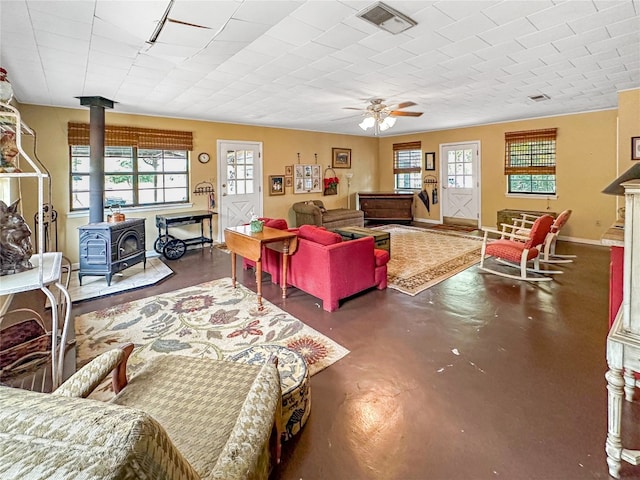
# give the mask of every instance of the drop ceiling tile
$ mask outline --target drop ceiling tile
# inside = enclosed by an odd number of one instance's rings
[[[478,36],[490,45],[495,45],[504,43],[506,39],[516,39],[520,36],[534,33],[538,31],[530,22],[523,18],[518,19],[501,25],[478,33]]]
[[[498,2],[481,1],[463,0],[458,1],[442,1],[435,4],[434,7],[441,11],[449,17],[455,20],[459,20],[477,13],[498,3]]]
[[[617,22],[606,23],[606,29],[612,37],[631,33],[635,33],[640,31],[640,17],[630,17],[624,20]],[[640,45],[638,47],[640,50]]]
[[[230,73],[237,76],[246,74],[254,70],[254,66],[237,62],[229,60],[217,67],[218,72],[219,71]]]
[[[554,5],[552,1],[529,0],[527,1],[503,1],[482,9],[483,14],[494,21],[498,25],[503,25],[523,18],[536,12],[552,7]]]
[[[514,40],[508,40],[507,42],[499,44],[489,47],[477,50],[474,52],[481,58],[488,60],[497,59],[507,57],[513,54],[524,51],[524,47],[518,43]]]
[[[216,40],[227,41],[237,41],[250,43],[258,38],[270,29],[270,26],[259,23],[252,23],[235,19],[231,19],[220,33],[215,36]]]
[[[95,1],[95,16],[105,22],[137,36],[142,39],[146,40],[151,36],[160,18],[162,18],[169,1],[148,0],[143,2],[127,1]]]
[[[276,1],[252,0],[234,2],[238,7],[232,18],[254,23],[262,23],[268,25],[274,25],[290,14],[296,11],[299,7],[301,2],[297,1],[284,1],[280,0]]]
[[[92,52],[99,52],[134,59],[138,54],[140,50],[137,46],[120,42],[116,40],[104,37],[93,35],[91,38],[91,42],[90,47]]]
[[[64,18],[59,19],[54,24],[49,16],[41,13],[31,16],[31,22],[35,31],[42,31],[79,39],[87,39],[91,32],[91,23],[78,22]]]
[[[439,51],[451,57],[454,57],[465,54],[468,52],[473,52],[480,51],[490,46],[487,42],[476,36],[468,37],[464,39],[440,48]]]
[[[609,34],[604,26],[599,26],[598,28],[579,34],[554,41],[553,44],[560,52],[565,52],[571,49],[587,46],[588,47],[592,43],[610,38]]]
[[[196,49],[204,48],[214,37],[215,31],[205,28],[199,28],[171,22],[167,22],[159,35],[157,39],[157,44],[168,44],[183,47],[192,47]]]
[[[349,6],[339,2],[326,2],[308,1],[301,4],[292,14],[293,17],[317,28],[324,31],[329,30],[339,25],[345,19],[356,14],[357,10]]]
[[[85,54],[89,51],[89,42],[85,40],[81,40],[48,32],[42,31],[36,32],[36,41],[39,46],[44,46],[48,48],[60,50],[72,53]]]
[[[480,14],[470,17],[466,17],[460,20],[435,30],[437,31],[435,32],[452,41],[458,41],[466,37],[478,34],[497,27],[498,25],[486,16]]]
[[[595,54],[606,52],[615,52],[616,49],[631,44],[640,45],[640,31],[624,35],[617,36],[613,38],[602,40],[598,42],[589,43],[588,50]]]
[[[275,53],[282,54],[296,47],[292,44],[275,38],[265,34],[250,43],[246,48],[250,51],[254,51],[260,53],[271,54]]]
[[[534,59],[541,58],[543,59],[548,56],[552,56],[558,53],[552,44],[544,44],[539,46],[510,54],[509,57],[518,62],[525,62]]]
[[[401,48],[393,48],[374,55],[368,59],[372,61],[386,66],[392,65],[414,58],[415,54],[412,53]],[[357,60],[355,57],[353,60]]]
[[[410,52],[416,55],[419,55],[431,51],[437,50],[452,43],[452,42],[441,35],[434,32],[427,32],[419,38],[402,43],[401,48]]]
[[[361,75],[380,71],[384,66],[376,62],[371,61],[367,59],[362,59],[354,63],[345,67],[345,70]]]
[[[527,48],[533,48],[548,43],[571,37],[575,35],[573,31],[565,24],[561,24],[554,27],[551,27],[547,29],[533,33],[516,37],[516,41]]]
[[[314,60],[321,57],[332,54],[339,51],[338,49],[317,43],[315,41],[311,41],[299,47],[291,49],[291,53],[301,58]]]
[[[544,9],[538,12],[527,15],[527,19],[539,30],[544,30],[565,22],[568,20],[582,17],[597,12],[593,3],[588,1],[566,1],[564,2],[559,2],[549,8]]]
[[[205,1],[177,1],[173,4],[168,18],[196,25],[208,27],[213,34],[222,28],[232,16],[238,8],[239,4],[235,2]]]
[[[301,46],[319,36],[322,35],[323,31],[305,23],[297,20],[291,17],[287,17],[277,24],[275,25],[268,31],[268,35],[294,45]]]
[[[47,17],[53,23],[57,23],[61,20],[68,20],[82,23],[91,24],[93,20],[95,6],[93,1],[75,2],[32,1],[27,3],[29,14],[32,18],[36,16],[41,17]],[[9,5],[13,8],[20,2],[2,2]]]
[[[334,26],[324,33],[315,38],[314,42],[337,49],[344,48],[363,39],[368,36],[366,33],[350,27],[344,24],[339,24]]]
[[[413,41],[414,39],[405,34],[402,33],[395,35],[388,32],[376,29],[376,32],[364,38],[358,42],[361,45],[379,52],[385,51],[390,48],[399,47],[405,43]]]
[[[575,20],[569,20],[568,23],[571,28],[578,33],[589,31],[600,26],[620,22],[633,17],[637,17],[638,13],[634,8],[634,2],[607,2],[603,4],[604,8],[596,13],[589,15],[579,17]]]
[[[103,38],[118,40],[117,42],[135,46],[139,49],[146,44],[145,41],[149,37],[141,36],[137,30],[133,32],[124,30],[120,27],[106,22],[99,18],[95,18],[92,27],[92,37],[97,36]]]

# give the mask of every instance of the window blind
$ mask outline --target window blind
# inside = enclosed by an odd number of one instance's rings
[[[193,150],[193,132],[142,128],[136,127],[105,125],[105,146],[130,146],[148,149],[173,150]],[[68,145],[90,145],[90,125],[85,123],[68,122]]]
[[[414,173],[421,173],[421,141],[411,142],[393,144],[394,157],[393,174]]]
[[[512,132],[505,132],[505,175],[554,175],[556,167],[556,146],[557,128],[544,129]]]

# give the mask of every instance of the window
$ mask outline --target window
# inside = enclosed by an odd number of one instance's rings
[[[192,132],[185,132],[117,126],[105,126],[104,176],[105,207],[116,206],[134,206],[168,204],[189,201],[189,152],[192,148]],[[85,124],[70,122],[68,126],[68,140],[70,147],[70,166],[71,210],[88,209],[90,200],[89,177],[90,154],[89,139],[89,125]]]
[[[393,144],[394,160],[393,168],[395,189],[401,190],[406,189],[420,189],[422,186],[421,175],[422,169],[421,165],[422,159],[421,142],[407,142],[409,143]]]
[[[547,195],[556,193],[556,140],[557,128],[539,130],[512,132],[505,132],[505,173],[508,185],[508,193],[521,194],[530,194]]]
[[[188,201],[189,190],[188,173],[188,152],[184,150],[170,150],[140,149],[132,147],[120,147],[106,146],[104,162],[105,170],[105,207],[118,206],[133,206],[178,203]],[[89,209],[89,164],[90,150],[89,146],[71,146],[71,210]]]

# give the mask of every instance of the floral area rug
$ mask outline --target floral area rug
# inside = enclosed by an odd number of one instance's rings
[[[130,376],[140,369],[145,361],[156,355],[175,354],[204,358],[223,359],[228,358],[254,345],[269,344],[284,346],[301,354],[307,363],[310,375],[317,373],[346,355],[349,351],[274,305],[263,299],[264,310],[258,310],[256,293],[237,283],[237,288],[232,288],[231,278],[223,278],[161,295],[122,304],[115,304],[111,307],[75,317],[78,368],[106,350],[128,342],[134,343],[135,348],[129,360],[127,372]],[[97,389],[91,398],[106,399],[112,396],[108,379]]]
[[[467,268],[479,262],[482,238],[413,227],[397,225],[383,225],[373,229],[389,232],[391,244],[391,258],[387,266],[388,272],[388,287],[413,296]]]

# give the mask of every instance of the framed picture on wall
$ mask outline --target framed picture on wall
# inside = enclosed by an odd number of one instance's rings
[[[425,170],[435,170],[435,152],[425,152]]]
[[[289,176],[285,176],[285,187],[288,188],[292,188],[293,186],[293,177]]]
[[[293,165],[289,165],[285,166],[285,176],[292,176],[293,174]]]
[[[285,194],[285,179],[284,175],[269,175],[269,183],[270,187],[269,194],[272,195],[281,195]]]
[[[632,137],[632,159],[635,160],[640,160],[640,137]]]
[[[351,149],[341,148],[332,148],[332,168],[351,168]]]

